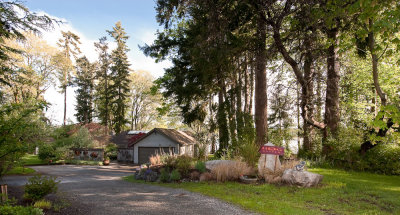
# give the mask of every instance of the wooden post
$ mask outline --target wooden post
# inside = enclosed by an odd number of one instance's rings
[[[278,155],[275,155],[274,169],[274,173],[276,170],[276,166]]]
[[[7,184],[3,184],[2,186],[1,184],[1,198],[2,202],[5,202],[8,198],[7,199],[8,195],[7,188]]]

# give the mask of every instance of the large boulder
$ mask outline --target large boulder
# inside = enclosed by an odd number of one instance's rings
[[[292,169],[289,169],[285,170],[282,176],[282,182],[286,183],[287,184],[299,186],[304,187],[310,187],[318,185],[322,180],[323,179],[323,175],[321,175],[313,173],[306,171],[299,171]]]
[[[238,161],[228,160],[210,160],[212,161],[207,161],[205,162],[206,168],[207,169],[211,171],[216,167],[222,164],[227,165],[233,164]]]

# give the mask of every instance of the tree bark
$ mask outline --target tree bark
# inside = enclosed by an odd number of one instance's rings
[[[375,49],[375,41],[374,34],[371,30],[368,35],[368,44],[371,55],[372,65],[373,80],[376,91],[380,98],[383,106],[384,105],[385,106],[387,102],[386,95],[383,91],[380,86],[378,75],[378,62],[379,60],[376,54]],[[369,19],[369,24],[370,30],[373,26],[373,20],[371,19]]]
[[[258,11],[257,26],[257,36],[258,40],[256,50],[256,57],[255,55],[256,66],[255,77],[256,75],[255,86],[255,117],[256,137],[256,141],[257,145],[261,145],[265,144],[268,140],[267,104],[267,87],[266,64],[266,24],[265,16],[263,10]]]
[[[66,110],[67,100],[67,89],[65,86],[64,91],[64,115],[63,124],[65,127],[66,123],[66,114],[67,108]]]
[[[339,105],[339,84],[340,76],[339,71],[340,67],[339,62],[338,48],[339,42],[337,38],[338,34],[338,29],[336,28],[332,29],[328,30],[328,38],[334,42],[328,47],[327,54],[327,74],[326,87],[327,87],[326,91],[325,112],[325,123],[327,127],[324,132],[324,138],[328,137],[328,132],[336,136],[340,118]]]

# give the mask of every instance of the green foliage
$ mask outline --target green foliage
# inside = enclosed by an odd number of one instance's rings
[[[52,204],[50,201],[46,200],[38,200],[40,201],[36,201],[33,206],[36,208],[47,209],[47,210],[51,208]]]
[[[206,171],[206,167],[205,162],[201,161],[197,161],[195,165],[195,169],[199,171],[201,173],[207,172]]]
[[[42,209],[33,207],[31,206],[26,207],[22,206],[11,206],[5,205],[7,206],[0,206],[0,214],[5,215],[42,215],[44,214]]]
[[[78,131],[78,132],[71,137],[71,147],[78,148],[92,148],[93,146],[93,141],[92,137],[90,133],[86,127],[82,126]]]
[[[47,161],[52,160],[54,161],[58,160],[59,156],[56,152],[52,145],[50,144],[42,144],[39,149],[39,151],[38,158],[44,161],[49,162]]]
[[[45,103],[32,101],[22,104],[8,104],[0,106],[0,176],[18,160],[29,151],[33,150],[36,144],[44,139],[46,130],[46,124],[41,119],[41,110],[45,107]]]
[[[55,193],[56,192],[58,188],[57,186],[59,182],[56,181],[56,177],[37,175],[34,176],[30,178],[25,186],[25,191],[24,198],[29,199],[36,201],[41,199],[45,197],[47,195],[51,193]]]
[[[108,156],[110,159],[115,160],[117,159],[117,155],[118,149],[117,145],[112,143],[108,143],[110,144],[106,145],[105,149],[104,153],[105,151],[105,156]]]
[[[159,178],[161,182],[166,183],[168,182],[170,178],[168,169],[166,168],[162,168],[160,171],[160,176]]]
[[[361,162],[363,162],[359,165],[360,170],[364,170],[383,174],[394,175],[400,175],[400,146],[397,144],[380,144],[368,151],[365,156]]]
[[[117,22],[115,26],[112,31],[107,31],[114,39],[117,44],[117,48],[112,51],[111,58],[112,63],[111,66],[111,79],[113,80],[113,84],[110,88],[109,94],[112,99],[111,103],[113,115],[113,124],[114,130],[117,134],[121,132],[127,122],[126,115],[126,101],[128,97],[129,91],[129,85],[130,81],[128,77],[129,77],[130,65],[128,61],[127,53],[129,50],[127,47],[126,42],[129,37],[121,26],[121,22]]]
[[[249,142],[244,142],[240,145],[239,146],[239,154],[247,164],[251,167],[255,167],[257,163],[260,156],[259,150],[259,146],[254,142],[251,142],[247,141]]]
[[[185,177],[188,176],[190,170],[192,166],[192,157],[185,155],[180,155],[182,156],[178,156],[175,161],[175,166],[177,170],[181,173],[181,175]]]
[[[94,107],[93,103],[94,99],[94,90],[95,68],[95,64],[91,64],[86,57],[84,57],[77,59],[76,64],[77,64],[76,69],[76,77],[74,82],[77,88],[76,93],[76,99],[77,103],[75,107],[76,113],[75,115],[78,121],[78,122],[86,124],[92,122],[94,111]]]
[[[180,172],[176,169],[174,170],[170,173],[170,180],[174,182],[175,182],[181,179],[181,175]]]

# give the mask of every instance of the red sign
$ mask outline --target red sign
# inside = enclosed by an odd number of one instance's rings
[[[262,154],[267,154],[280,155],[284,155],[284,147],[270,146],[265,146],[265,145],[261,147],[259,151]]]

